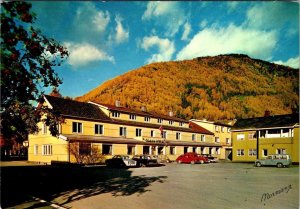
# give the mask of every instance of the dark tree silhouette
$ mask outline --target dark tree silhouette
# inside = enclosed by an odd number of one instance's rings
[[[54,70],[54,66],[60,66],[63,61],[68,57],[67,49],[53,39],[45,37],[40,31],[32,26],[36,17],[30,10],[31,4],[24,2],[15,2],[3,2],[1,5],[1,70],[1,134],[6,138],[22,140],[30,133],[37,131],[37,127],[36,123],[40,119],[41,111],[36,111],[35,106],[43,93],[43,87],[58,87],[62,82]],[[52,133],[56,134],[57,132],[54,127],[57,122],[53,121],[59,118],[55,116],[51,116],[51,111],[44,109],[50,115],[45,119],[48,124],[52,124]]]

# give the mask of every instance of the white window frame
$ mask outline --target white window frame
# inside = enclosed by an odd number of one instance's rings
[[[221,128],[221,132],[224,132],[225,127],[222,126]]]
[[[136,115],[134,114],[130,114],[129,117],[130,120],[136,120]]]
[[[276,150],[276,154],[287,154],[286,148],[277,148]]]
[[[245,152],[244,149],[237,149],[237,156],[245,156]]]
[[[120,112],[116,111],[112,111],[112,117],[117,118],[121,117],[120,116]]]
[[[170,146],[170,155],[176,155],[176,146]],[[173,149],[174,153],[171,153],[171,148],[175,149],[174,150]]]
[[[155,137],[155,131],[154,130],[150,130],[150,135],[151,137]]]
[[[122,126],[123,127],[119,127],[119,135],[125,137],[127,136],[127,128]]]
[[[94,128],[95,134],[96,135],[103,135],[104,133],[104,128],[103,124],[95,124]],[[96,126],[97,128],[98,133],[96,133]],[[101,130],[100,126],[101,128],[102,126],[102,132]]]
[[[197,134],[196,136],[196,134],[192,134],[192,141],[196,141]]]
[[[228,127],[227,129],[227,133],[229,133],[231,129],[231,128]]]
[[[242,141],[240,140],[245,140],[245,134],[237,134],[237,140]]]
[[[47,126],[45,122],[43,122],[42,127],[42,134],[45,135],[47,134]]]
[[[141,137],[142,135],[142,129],[140,128],[136,128],[136,137]]]
[[[268,150],[269,149],[264,149],[262,151],[262,155],[263,157],[267,157],[269,153]],[[265,153],[264,155],[265,151],[266,150],[267,154],[265,156]]]
[[[206,139],[205,135],[202,134],[201,137],[201,142],[205,142],[205,137]]]
[[[221,149],[222,148],[218,147],[216,149],[216,154],[220,155],[221,153]]]
[[[181,140],[181,133],[180,132],[176,132],[176,140]]]
[[[230,138],[226,138],[226,144],[230,144],[231,142]]]
[[[248,152],[248,156],[256,156],[257,154],[257,150],[255,149],[249,149]]]
[[[42,147],[42,155],[45,156],[51,156],[52,154],[52,145],[50,144],[43,144]]]
[[[182,126],[185,124],[183,122],[179,122],[179,126],[183,127]]]
[[[214,131],[219,132],[219,128],[216,124],[215,129],[216,130]]]
[[[170,120],[169,123],[169,125],[173,125],[174,121]]]
[[[157,123],[162,124],[163,123],[163,119],[158,118],[157,121]]]
[[[39,153],[38,152],[38,148],[39,148],[38,144],[35,144],[34,147],[34,155],[38,155]]]
[[[167,138],[167,131],[163,131],[162,134],[163,132],[162,138],[168,139]]]
[[[76,133],[80,134],[83,133],[83,123],[81,122],[72,122],[72,133]],[[74,124],[76,124],[76,131],[73,130]],[[79,127],[81,127],[81,129],[79,132]],[[81,126],[78,125],[81,124]]]
[[[248,140],[254,140],[257,139],[253,136],[255,136],[255,132],[252,132],[248,133]]]
[[[215,143],[220,143],[220,137],[215,137]]]
[[[145,122],[150,122],[151,121],[151,117],[145,116],[144,119]]]

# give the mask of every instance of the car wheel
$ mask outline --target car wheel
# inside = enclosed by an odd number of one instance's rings
[[[277,166],[278,168],[282,168],[283,166],[283,164],[282,163],[278,163]]]
[[[177,160],[178,164],[179,164],[183,163],[182,162],[180,159],[178,162]]]
[[[256,167],[261,167],[261,163],[260,162],[256,162],[255,166],[256,164]]]
[[[195,164],[195,161],[191,161],[191,164]]]
[[[200,160],[200,164],[204,164],[204,161],[202,160]]]

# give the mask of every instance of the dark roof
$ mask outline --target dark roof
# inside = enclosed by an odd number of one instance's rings
[[[206,134],[210,135],[214,135],[215,134],[206,129],[193,122],[190,122],[189,125],[190,128],[195,132]]]
[[[238,119],[236,123],[234,125],[231,130],[235,130],[254,129],[266,128],[285,127],[290,127],[299,124],[299,115],[297,114],[290,114],[286,115],[278,115],[263,117],[244,119]]]
[[[109,110],[121,112],[131,114],[135,114],[141,116],[145,116],[157,118],[168,120],[176,121],[179,122],[183,122],[188,123],[188,121],[184,119],[178,118],[177,118],[173,116],[164,115],[152,112],[143,111],[135,110],[124,107],[119,107],[112,105],[100,103],[94,102],[93,103],[101,105],[108,108]]]
[[[105,121],[112,120],[107,116],[96,106],[92,104],[81,102],[76,101],[68,99],[67,99],[45,95],[46,100],[48,101],[53,108],[53,110],[64,116],[69,116],[87,119],[101,120]]]

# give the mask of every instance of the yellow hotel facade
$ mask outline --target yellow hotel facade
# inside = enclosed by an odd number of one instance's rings
[[[65,119],[59,126],[59,136],[55,137],[51,135],[46,125],[42,122],[38,123],[39,128],[39,132],[35,134],[29,135],[28,161],[32,162],[45,163],[49,164],[53,161],[72,162],[77,162],[76,154],[91,155],[96,152],[105,158],[110,158],[114,155],[127,155],[132,156],[138,154],[148,154],[162,156],[172,161],[182,154],[188,152],[195,152],[201,154],[211,154],[221,159],[222,151],[222,147],[220,143],[215,141],[214,133],[193,122],[174,117],[171,112],[167,115],[163,115],[147,112],[144,107],[139,111],[133,110],[120,106],[119,101],[114,105],[108,105],[91,102],[86,103],[45,95],[42,104],[52,109]]]
[[[265,158],[269,155],[274,154],[290,154],[293,163],[299,163],[299,114],[290,114],[288,115],[278,115],[261,117],[255,118],[243,119],[237,120],[237,121],[232,128],[233,158],[232,160],[235,162],[253,162],[257,159]]]

